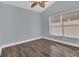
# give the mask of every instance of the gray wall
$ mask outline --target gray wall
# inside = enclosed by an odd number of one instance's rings
[[[79,9],[79,2],[78,1],[72,2],[74,1],[58,1],[49,8],[47,10],[43,12],[43,21],[42,19],[43,25],[42,23],[43,36],[44,36],[58,40],[65,41],[73,43],[78,43],[79,45],[79,39],[71,38],[65,37],[61,37],[57,36],[49,35],[49,21],[48,23],[49,19],[49,16],[52,16],[63,12],[72,10],[77,9]]]
[[[39,37],[42,35],[42,32],[41,25],[42,27],[41,22],[41,15],[38,13],[27,10],[22,8],[17,8],[19,7],[12,6],[5,4],[0,3],[0,42],[1,40],[0,45],[6,45],[12,43],[26,40],[34,38]]]

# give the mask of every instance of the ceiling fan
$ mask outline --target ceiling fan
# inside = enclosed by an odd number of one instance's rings
[[[31,6],[31,8],[36,7],[34,6],[38,5],[42,8],[45,8],[45,2],[48,2],[46,1],[31,1],[33,2]]]

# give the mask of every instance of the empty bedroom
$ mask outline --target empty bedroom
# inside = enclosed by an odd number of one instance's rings
[[[79,1],[0,1],[0,57],[79,57]]]

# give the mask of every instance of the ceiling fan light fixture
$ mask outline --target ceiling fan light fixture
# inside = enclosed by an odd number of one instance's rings
[[[45,8],[45,2],[48,2],[46,1],[31,1],[33,2],[31,6],[31,8],[35,7],[38,3],[41,8]]]

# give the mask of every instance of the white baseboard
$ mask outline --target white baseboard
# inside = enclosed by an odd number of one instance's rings
[[[36,38],[30,39],[22,41],[9,44],[1,46],[1,48],[4,48],[16,45],[24,43],[31,41],[40,39],[41,38],[43,37],[38,37]]]
[[[76,47],[78,47],[79,49],[79,44],[72,43],[64,41],[62,41],[50,38],[46,37],[42,37],[45,39],[57,42],[69,45]]]
[[[1,54],[2,48],[4,48],[16,45],[28,42],[35,40],[37,40],[43,37],[38,37],[36,38],[30,39],[19,42],[12,43],[10,44],[4,45],[0,47],[0,56]]]

